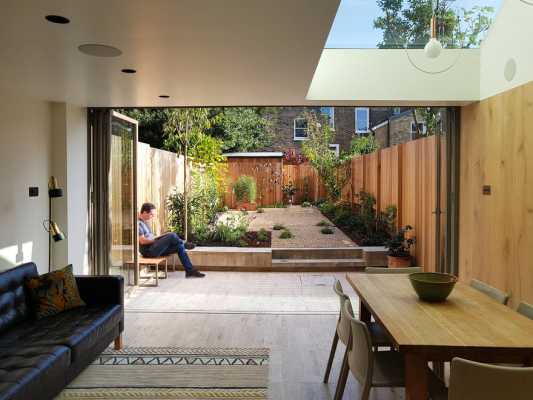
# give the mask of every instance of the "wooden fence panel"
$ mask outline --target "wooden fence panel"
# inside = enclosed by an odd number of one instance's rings
[[[257,199],[256,201],[259,206],[273,205],[282,201],[282,194],[281,190],[282,180],[282,159],[275,157],[248,157],[244,158],[236,157],[229,157],[227,163],[228,168],[227,171],[228,175],[227,188],[225,196],[225,204],[231,208],[236,208],[236,200],[232,190],[233,184],[239,176],[246,175],[251,176],[256,180],[257,190]]]
[[[377,209],[380,209],[380,186],[379,182],[380,176],[380,151],[376,151],[376,152],[369,154],[363,156],[364,160],[364,191],[373,195],[376,199],[376,205]]]
[[[380,197],[379,210],[384,211],[388,206],[393,205],[397,206],[398,216],[397,222],[401,225],[401,212],[400,201],[402,196],[401,191],[402,173],[401,169],[402,149],[401,145],[382,149],[380,152],[380,176],[379,180],[380,190]]]

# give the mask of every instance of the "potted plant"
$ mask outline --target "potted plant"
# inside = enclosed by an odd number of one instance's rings
[[[255,211],[257,207],[255,202],[257,193],[256,183],[253,177],[244,175],[241,175],[233,185],[233,191],[235,195],[237,202],[237,208],[242,210],[251,211]]]
[[[393,233],[390,239],[386,242],[385,246],[388,250],[387,256],[388,258],[388,267],[393,268],[410,267],[412,259],[410,252],[410,248],[415,242],[415,237],[405,233],[413,230],[412,226],[407,225],[403,228],[400,228],[397,232]]]
[[[298,189],[294,186],[292,181],[288,181],[290,182],[288,184],[283,186],[282,189],[282,191],[287,198],[288,200],[289,205],[292,205],[293,201],[293,197],[296,193]]]

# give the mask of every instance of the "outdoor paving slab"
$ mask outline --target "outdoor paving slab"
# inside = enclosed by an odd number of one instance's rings
[[[315,225],[321,221],[325,220],[332,224],[316,207],[303,207],[296,205],[285,208],[264,208],[264,213],[250,212],[249,214],[253,219],[248,230],[258,230],[262,228],[272,231],[272,248],[318,248],[325,247],[329,248],[342,247],[358,247],[355,243],[338,228],[333,227],[334,234],[322,234],[320,231],[322,227]],[[275,224],[282,224],[291,231],[294,237],[289,239],[279,239],[281,231],[276,231],[272,229]]]

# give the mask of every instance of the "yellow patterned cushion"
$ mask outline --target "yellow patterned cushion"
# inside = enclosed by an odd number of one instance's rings
[[[57,314],[63,311],[85,305],[79,294],[75,278],[72,271],[72,265],[70,265],[60,270],[54,271],[26,281],[26,286],[33,304],[34,311],[38,319]]]

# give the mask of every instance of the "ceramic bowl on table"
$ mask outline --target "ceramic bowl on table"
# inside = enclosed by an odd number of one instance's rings
[[[409,279],[415,291],[420,299],[421,300],[429,302],[444,302],[452,291],[457,281],[457,277],[451,274],[428,272],[422,272],[416,273],[409,274]]]

